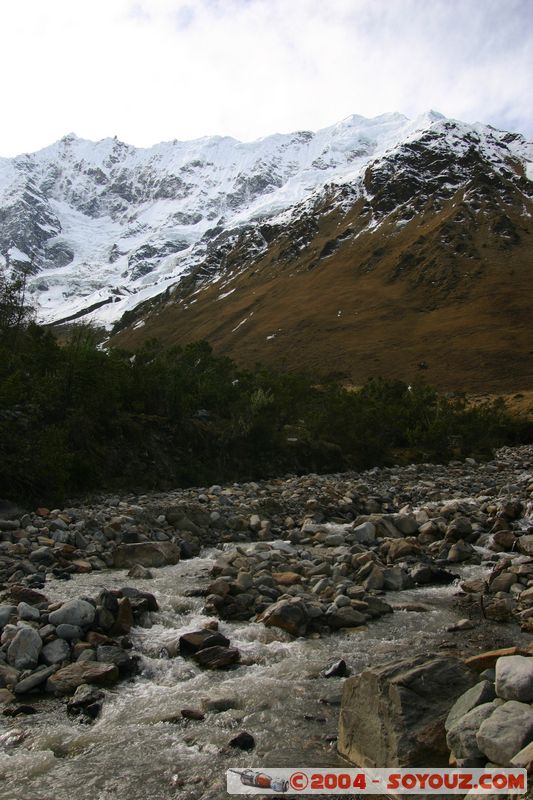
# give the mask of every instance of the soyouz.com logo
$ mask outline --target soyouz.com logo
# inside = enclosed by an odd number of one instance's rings
[[[396,795],[421,794],[453,794],[464,795],[471,791],[481,794],[497,794],[520,795],[527,791],[527,774],[525,769],[472,769],[392,768],[388,769],[270,768],[232,768],[227,771],[227,790],[229,794],[298,795],[329,794],[333,795],[376,794],[390,792]]]

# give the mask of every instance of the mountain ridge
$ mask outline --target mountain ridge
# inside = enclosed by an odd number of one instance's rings
[[[136,347],[152,335],[176,343],[205,337],[237,360],[284,360],[290,368],[312,366],[326,358],[334,370],[358,381],[375,373],[394,374],[396,365],[384,359],[379,346],[407,320],[400,344],[409,357],[396,355],[403,377],[416,363],[429,361],[415,344],[417,335],[438,337],[432,325],[451,341],[465,333],[471,315],[478,313],[485,338],[492,318],[497,327],[479,347],[499,353],[493,362],[515,363],[514,371],[526,376],[529,339],[525,329],[519,343],[515,333],[526,322],[531,272],[530,249],[533,145],[520,136],[477,123],[471,126],[431,111],[411,121],[394,112],[371,119],[353,115],[321,131],[278,134],[245,144],[229,137],[207,137],[189,142],[171,141],[140,150],[110,137],[95,144],[70,135],[37,153],[0,161],[0,257],[13,268],[30,268],[29,289],[42,321],[59,323],[77,318],[115,326],[113,342]],[[509,316],[494,312],[494,292],[516,310]],[[302,331],[321,341],[316,359]],[[433,323],[420,326],[418,314],[432,315]],[[456,330],[443,323],[445,314],[457,320]],[[438,383],[446,383],[444,373],[435,374]],[[459,369],[457,382],[466,375]]]

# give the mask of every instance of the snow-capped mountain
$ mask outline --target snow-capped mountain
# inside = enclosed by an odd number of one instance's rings
[[[211,137],[188,142],[170,141],[142,150],[110,138],[94,143],[69,135],[39,152],[0,160],[0,263],[30,271],[29,286],[41,320],[50,322],[76,318],[91,319],[109,325],[147,300],[166,292],[181,282],[181,293],[188,287],[226,281],[229,255],[232,275],[246,268],[271,248],[272,240],[285,232],[288,238],[280,261],[306,249],[320,224],[321,215],[362,205],[357,227],[326,244],[320,259],[331,255],[348,239],[376,229],[393,216],[398,231],[417,213],[423,197],[438,196],[443,203],[469,182],[477,170],[527,196],[532,174],[533,147],[520,136],[479,124],[467,125],[431,112],[413,121],[393,112],[369,120],[355,115],[320,131],[270,136],[247,144],[228,137]]]

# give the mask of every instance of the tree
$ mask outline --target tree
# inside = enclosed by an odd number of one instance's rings
[[[9,273],[8,268],[0,268],[0,337],[12,344],[17,340],[20,333],[32,316],[32,310],[27,301],[27,281],[30,269],[26,268],[15,273]]]

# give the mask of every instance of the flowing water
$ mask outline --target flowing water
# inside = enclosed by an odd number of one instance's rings
[[[241,652],[242,662],[235,670],[219,672],[201,671],[192,661],[173,655],[179,635],[205,624],[206,617],[201,614],[202,598],[189,595],[209,582],[209,569],[219,551],[211,550],[191,560],[154,571],[154,580],[134,580],[121,571],[80,575],[68,582],[54,580],[47,583],[47,595],[54,600],[97,594],[99,589],[133,586],[155,593],[160,606],[151,628],[135,628],[132,634],[136,651],[142,654],[142,673],[108,692],[101,715],[93,725],[84,725],[66,716],[64,699],[49,699],[39,702],[40,714],[8,721],[0,716],[0,800],[124,800],[209,800],[226,797],[224,775],[228,766],[333,766],[342,764],[330,735],[336,733],[342,680],[325,678],[319,674],[332,661],[343,657],[355,673],[366,666],[422,652],[433,653],[444,643],[446,628],[459,618],[451,603],[457,586],[415,589],[386,595],[392,605],[424,604],[426,611],[397,610],[357,632],[338,633],[319,639],[297,639],[255,623],[220,623],[220,629]],[[208,713],[204,721],[163,721],[184,708],[199,708],[207,698],[228,699],[229,710]],[[228,747],[228,741],[242,729],[256,737],[256,749],[249,754]],[[13,727],[27,735],[18,746],[13,746]],[[462,574],[478,575],[483,567],[462,567]]]

